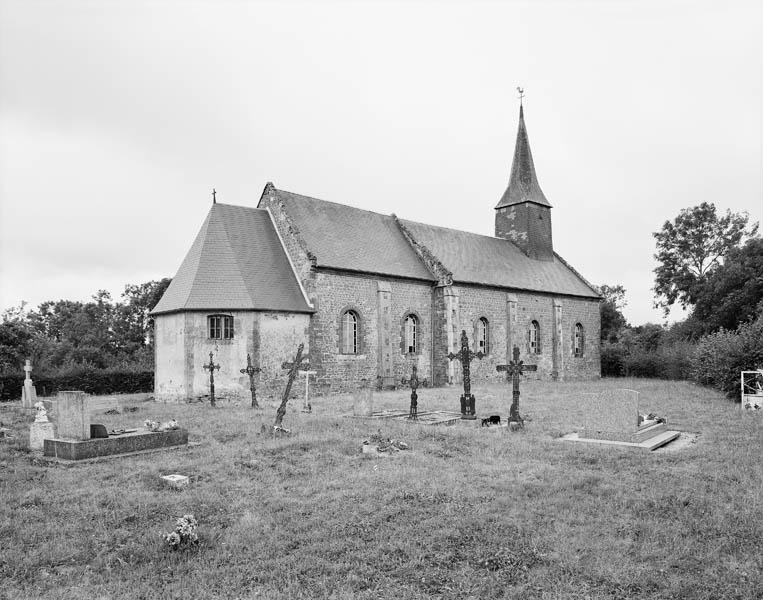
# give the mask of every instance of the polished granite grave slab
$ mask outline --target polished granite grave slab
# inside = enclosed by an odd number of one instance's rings
[[[188,431],[184,429],[178,429],[161,432],[153,432],[142,430],[109,437],[84,440],[44,439],[44,456],[58,459],[75,461],[113,455],[118,455],[141,452],[150,450],[187,445],[188,441]]]

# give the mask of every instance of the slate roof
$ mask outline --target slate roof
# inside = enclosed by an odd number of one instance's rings
[[[219,204],[213,204],[193,244],[168,288],[151,314],[155,314],[185,310],[236,310],[245,309],[299,312],[313,312],[303,294],[269,214],[267,210]]]
[[[315,256],[316,266],[434,281],[435,279],[412,248],[395,222],[394,217],[349,206],[317,199],[281,190],[274,189],[311,253]]]
[[[600,297],[587,283],[556,254],[551,262],[531,259],[516,246],[508,240],[425,224],[400,219],[402,223],[419,243],[427,247],[453,275],[454,282],[466,283],[594,298]]]
[[[536,174],[523,114],[523,106],[520,107],[519,123],[509,183],[496,209],[525,202],[531,202],[545,206],[551,207],[539,185]]]

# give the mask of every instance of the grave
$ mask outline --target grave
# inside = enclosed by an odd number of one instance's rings
[[[255,374],[261,371],[261,368],[252,366],[251,356],[248,352],[247,357],[247,367],[240,369],[240,373],[248,375],[250,383],[251,401],[251,408],[259,408],[256,396],[256,387],[254,382],[254,378]]]
[[[602,390],[599,394],[587,394],[587,405],[585,426],[581,432],[565,436],[561,439],[594,443],[605,443],[638,447],[653,450],[679,437],[680,432],[669,430],[664,419],[641,419],[639,411],[639,393],[633,390],[623,389]]]
[[[317,375],[317,371],[305,370],[299,370],[297,373],[305,378],[305,393],[303,406],[301,412],[307,413],[311,413],[312,409],[311,404],[309,400],[309,382],[310,376],[314,376]]]
[[[161,476],[161,479],[165,485],[177,489],[181,489],[189,485],[190,477],[178,474],[171,474],[169,475]]]
[[[31,378],[31,374],[32,370],[31,361],[27,359],[24,366],[25,376],[24,384],[22,388],[22,407],[28,409],[33,409],[37,402],[37,398],[36,389]]]
[[[371,417],[374,415],[373,406],[373,390],[366,380],[363,380],[360,388],[353,394],[353,416],[364,417]]]
[[[462,330],[461,337],[461,348],[458,354],[449,353],[447,357],[450,360],[458,359],[461,363],[463,375],[463,387],[464,393],[460,396],[461,412],[461,418],[465,420],[476,420],[476,415],[475,398],[471,391],[470,364],[474,358],[481,359],[485,356],[481,351],[476,353],[469,349],[468,338],[465,330]]]
[[[46,406],[41,402],[37,402],[34,407],[37,412],[35,420],[30,427],[30,435],[29,448],[32,450],[41,450],[44,445],[44,440],[54,438],[55,436],[53,423],[48,420]]]
[[[89,399],[82,391],[61,391],[54,403],[55,417],[57,429],[55,438],[43,440],[43,456],[59,460],[72,461],[108,456],[122,455],[184,445],[188,444],[188,431],[181,429],[165,431],[129,430],[121,432],[110,432],[107,437],[91,438]]]

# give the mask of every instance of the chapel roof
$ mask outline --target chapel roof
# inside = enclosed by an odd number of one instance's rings
[[[523,107],[520,106],[519,124],[515,146],[515,151],[512,164],[509,183],[499,203],[495,208],[497,209],[512,205],[529,202],[551,207],[539,185],[536,174],[523,114]]]
[[[543,261],[530,258],[509,240],[405,220],[400,220],[417,242],[427,247],[452,274],[453,281],[464,283],[586,297],[599,297],[598,293],[555,252],[552,261]]]
[[[391,216],[272,188],[290,216],[311,253],[315,256],[316,266],[432,281],[436,280],[412,248]]]
[[[151,314],[155,314],[187,310],[266,310],[296,312],[313,312],[305,297],[267,210],[216,203],[211,208],[194,242],[169,286]]]
[[[394,217],[276,189],[271,183],[265,190],[276,194],[319,267],[421,279],[434,282],[436,279],[404,236]],[[453,281],[512,289],[596,298],[599,294],[556,253],[552,261],[541,261],[530,258],[509,240],[400,219],[402,224],[419,244],[424,246],[452,273]]]

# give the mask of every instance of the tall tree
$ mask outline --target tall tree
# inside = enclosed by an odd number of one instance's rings
[[[603,299],[600,305],[601,329],[601,341],[617,342],[622,329],[627,326],[627,321],[622,312],[622,308],[628,304],[625,298],[626,291],[622,285],[618,285],[612,286],[604,284],[597,288]]]
[[[153,345],[153,321],[150,317],[149,313],[159,301],[171,282],[171,278],[164,278],[157,281],[151,281],[141,284],[129,284],[125,286],[125,290],[122,295],[123,301],[118,308],[119,314],[117,320],[116,327],[121,344],[128,351],[133,351],[138,348]]]
[[[714,270],[707,278],[704,284],[698,289],[696,303],[691,318],[704,326],[706,334],[722,328],[734,330],[742,323],[753,318],[760,313],[763,296],[763,238],[753,238],[740,248],[734,248],[729,252],[723,265]]]
[[[736,213],[727,210],[725,215],[719,216],[714,204],[705,202],[697,206],[682,210],[673,222],[666,221],[659,232],[652,233],[656,240],[657,253],[654,255],[659,264],[655,271],[655,307],[662,307],[667,315],[671,306],[678,302],[685,308],[696,304],[699,288],[705,281],[709,273],[719,266],[728,252],[739,245],[744,238],[754,236],[758,229],[758,223],[749,226],[749,217],[746,212]]]

